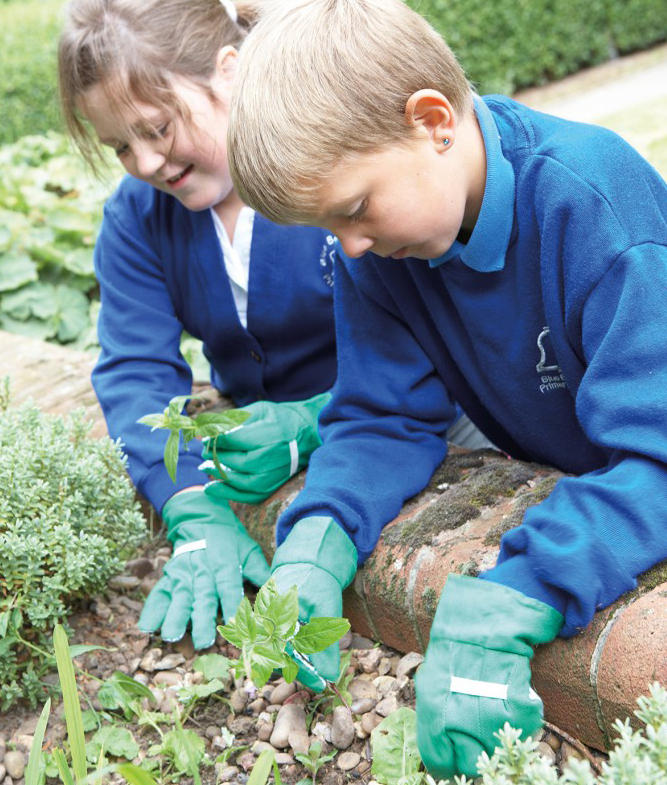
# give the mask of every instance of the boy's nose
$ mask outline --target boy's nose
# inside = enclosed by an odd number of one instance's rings
[[[374,244],[374,239],[360,235],[344,234],[346,235],[337,235],[346,256],[353,258],[359,257],[370,251]]]

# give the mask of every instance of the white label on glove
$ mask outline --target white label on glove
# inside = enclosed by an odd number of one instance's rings
[[[491,682],[482,681],[453,676],[451,678],[450,692],[464,694],[474,696],[492,698],[507,700],[508,694],[508,685]],[[530,699],[535,700],[541,700],[534,690],[530,687],[529,694]]]
[[[173,551],[172,558],[175,558],[181,554],[203,549],[207,547],[205,538],[201,540],[183,544],[179,546]]]
[[[299,458],[299,454],[298,445],[296,440],[292,440],[288,443],[290,454],[290,477],[296,473],[298,469]]]

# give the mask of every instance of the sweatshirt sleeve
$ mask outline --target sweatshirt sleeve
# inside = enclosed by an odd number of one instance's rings
[[[392,305],[372,261],[351,260],[357,277],[363,265],[364,285],[362,290],[347,268],[345,259],[336,265],[334,301],[338,357],[338,377],[331,402],[322,412],[320,423],[323,446],[313,452],[304,489],[278,522],[277,539],[281,543],[297,521],[311,515],[330,515],[341,525],[357,547],[360,565],[370,555],[385,524],[395,518],[405,501],[424,487],[446,454],[446,431],[455,417],[455,407],[451,397],[432,364]]]
[[[101,353],[91,377],[112,438],[120,439],[128,459],[128,471],[138,490],[160,511],[167,499],[182,487],[202,483],[202,476],[197,467],[201,459],[198,442],[187,452],[181,447],[175,485],[164,468],[163,453],[168,432],[160,430],[153,431],[136,421],[144,415],[162,411],[174,395],[190,395],[192,383],[191,371],[180,352],[180,338],[183,328],[174,311],[155,241],[134,205],[128,199],[122,201],[122,192],[116,194],[106,208],[95,250],[95,268],[100,287],[101,306],[98,328]]]
[[[604,468],[576,477],[562,478],[546,501],[528,510],[522,524],[503,537],[497,566],[481,577],[507,585],[555,607],[566,617],[561,636],[571,636],[587,625],[598,608],[606,607],[626,591],[635,588],[638,575],[667,557],[667,333],[667,309],[664,302],[667,289],[667,246],[646,242],[622,253],[590,293],[582,309],[581,334],[587,368],[576,396],[577,415],[589,439],[609,451],[609,462]]]

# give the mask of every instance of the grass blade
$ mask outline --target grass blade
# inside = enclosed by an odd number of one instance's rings
[[[260,755],[254,765],[250,776],[246,785],[265,785],[268,779],[274,759],[275,761],[273,750],[264,750]]]
[[[128,763],[118,764],[116,769],[127,782],[131,785],[157,785],[156,781],[152,776],[152,775],[134,764]]]
[[[67,637],[63,625],[57,624],[54,631],[54,646],[64,705],[68,737],[75,779],[82,782],[87,776],[85,741],[82,718],[72,661],[70,655]]]
[[[52,751],[52,755],[55,761],[59,771],[61,780],[64,785],[75,785],[69,768],[67,764],[64,752],[60,748],[56,748]]]
[[[51,702],[50,698],[46,701],[35,730],[33,741],[25,776],[25,785],[39,785],[42,765],[42,758],[41,754],[44,735],[50,712]]]

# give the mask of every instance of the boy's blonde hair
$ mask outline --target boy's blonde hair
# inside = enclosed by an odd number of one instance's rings
[[[202,87],[213,101],[210,81],[215,72],[217,55],[224,45],[240,46],[256,16],[256,7],[251,3],[239,3],[235,5],[237,21],[233,20],[226,6],[218,0],[71,0],[65,10],[66,18],[58,49],[58,72],[61,109],[66,126],[85,158],[94,166],[100,159],[101,146],[95,134],[79,113],[78,102],[90,88],[100,85],[105,91],[111,106],[132,107],[135,101],[144,102],[189,120],[188,108],[173,93],[173,78],[183,78]]]
[[[400,0],[278,0],[263,9],[262,18],[244,44],[231,106],[228,133],[228,157],[236,191],[245,202],[278,223],[307,223],[313,216],[314,191],[322,185],[331,170],[343,157],[410,140],[411,132],[403,117],[408,97],[422,89],[433,89],[445,94],[460,117],[472,110],[472,91],[464,73],[449,47],[429,24]]]

